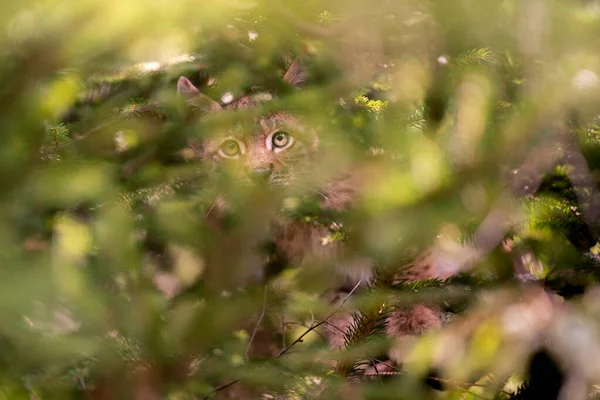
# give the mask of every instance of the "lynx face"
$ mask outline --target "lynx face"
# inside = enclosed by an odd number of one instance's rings
[[[216,170],[222,171],[237,184],[266,184],[270,186],[304,185],[299,182],[310,178],[310,168],[313,157],[318,145],[318,139],[316,133],[300,123],[298,119],[286,112],[278,112],[257,117],[251,120],[238,122],[233,126],[221,132],[217,132],[205,139],[199,151],[202,159],[212,164]],[[210,113],[225,112],[235,112],[240,109],[259,107],[262,103],[271,99],[271,95],[265,94],[243,97],[224,107],[204,95],[185,77],[181,77],[178,83],[178,93],[186,97],[193,107]],[[304,79],[295,62],[283,79],[296,85]]]
[[[310,162],[317,145],[316,135],[308,133],[303,128],[291,115],[284,113],[278,113],[260,118],[247,126],[234,128],[222,134],[205,141],[203,147],[203,156],[206,161],[210,161],[214,166],[227,172],[236,182],[245,183],[265,183],[278,186],[286,186],[303,179],[309,172]]]

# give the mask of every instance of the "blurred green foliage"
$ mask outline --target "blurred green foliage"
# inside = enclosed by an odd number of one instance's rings
[[[431,398],[464,399],[551,398],[554,388],[528,369],[530,357],[545,345],[572,382],[569,398],[584,398],[600,379],[598,319],[599,140],[600,4],[593,0],[412,1],[294,0],[285,2],[229,0],[199,2],[187,0],[77,1],[39,0],[1,3],[2,43],[0,114],[0,235],[1,259],[0,397],[11,399],[167,399],[236,398]],[[318,162],[324,176],[349,163],[359,164],[373,154],[384,161],[368,184],[356,209],[335,213],[318,210],[313,199],[287,199],[288,217],[330,229],[323,244],[342,241],[354,252],[372,257],[381,268],[367,291],[348,299],[358,310],[343,353],[328,348],[314,325],[338,311],[322,297],[331,268],[283,269],[274,255],[265,262],[272,270],[266,282],[235,291],[230,283],[257,263],[247,250],[249,241],[263,234],[259,217],[277,205],[248,196],[226,245],[205,222],[216,194],[227,190],[227,183],[207,181],[206,164],[189,156],[189,140],[200,140],[237,122],[229,116],[190,121],[176,95],[176,82],[183,74],[214,100],[264,91],[279,95],[268,107],[290,110],[318,129],[326,157]],[[391,297],[400,304],[436,303],[456,313],[447,328],[422,335],[413,345],[405,371],[364,377],[358,372],[398,343],[383,334]],[[435,241],[437,236],[477,246],[491,244],[472,270],[451,279],[393,285],[388,275]],[[294,56],[300,56],[311,79],[302,90],[295,90],[280,79]],[[248,356],[251,340],[260,341],[263,330],[277,331],[275,355]],[[155,286],[157,275],[176,275],[178,293],[168,297]],[[446,390],[440,393],[421,384],[433,367]],[[529,293],[543,287],[556,299],[552,310]],[[538,279],[529,286],[514,278],[515,268]],[[487,216],[501,214],[486,226]],[[237,388],[255,388],[252,395]],[[518,389],[529,373],[531,381]]]

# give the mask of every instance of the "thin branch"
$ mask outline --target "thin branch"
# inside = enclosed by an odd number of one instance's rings
[[[281,318],[282,344],[282,348],[283,350],[286,346],[286,329],[285,314],[283,310],[282,309]]]
[[[73,140],[70,141],[61,145],[54,150],[58,151],[61,150],[72,145],[77,141],[84,139],[91,135],[91,134],[101,130],[107,127],[122,121],[127,117],[119,115],[121,116],[114,117],[92,128],[81,134],[77,133],[73,133]]]
[[[331,324],[330,322],[326,322],[325,325],[336,330],[341,333],[343,334],[347,333],[342,329],[340,328],[335,325]]]
[[[308,329],[293,342],[291,344],[280,351],[276,358],[280,358],[290,350],[296,344],[301,342],[306,335],[325,323],[331,318],[341,309],[351,296],[358,288],[363,281],[359,281],[355,286],[348,294],[337,308],[323,320],[318,323],[314,324],[314,321]],[[240,378],[235,380],[219,386],[214,388],[214,392],[222,391],[238,383],[244,379]],[[264,314],[264,306],[261,315],[261,319],[263,318]],[[266,303],[266,291],[265,293],[265,305]],[[254,333],[253,336],[250,340],[250,343],[254,337]],[[257,328],[260,323],[259,319],[259,323],[257,323]]]
[[[323,320],[315,324],[314,325],[314,320],[309,328],[288,346],[281,351],[280,352],[277,357],[278,358],[282,356],[287,353],[290,349],[298,343],[302,342],[304,337],[311,332],[323,324],[328,323],[329,319],[333,317],[344,305],[355,291],[360,285],[363,281],[359,281],[346,297],[344,299],[336,310],[335,310],[330,314]]]
[[[476,383],[466,382],[458,382],[447,379],[431,376],[429,379],[444,383],[447,383],[455,385],[460,388],[462,386],[464,387],[462,388],[463,391],[465,386],[472,387],[487,387],[488,385]],[[396,366],[388,363],[388,362],[380,360],[376,358],[372,358],[372,361],[378,363],[395,370],[396,371],[383,371],[378,373],[378,375],[384,375],[392,376],[403,375],[403,372]],[[511,393],[503,389],[500,391],[508,395],[511,395]],[[376,375],[366,373],[365,376],[371,376]]]
[[[393,369],[397,371],[398,372],[400,372],[400,369],[396,366],[388,363],[388,362],[380,360],[376,358],[373,358],[373,362],[374,361],[378,363],[383,364],[383,365]]]
[[[258,320],[253,332],[250,338],[245,354],[245,358],[248,359],[248,354],[252,345],[254,339],[261,324],[264,317],[266,308],[267,300],[267,286],[265,285],[264,289],[263,304],[262,308],[261,313]]]
[[[383,385],[383,381],[382,380],[375,361],[376,360],[372,359],[370,360],[374,368],[376,374],[378,378],[380,383]]]
[[[287,326],[299,326],[308,329],[311,325],[303,323],[291,321],[288,321],[284,324]],[[320,332],[319,331],[315,331],[315,333],[325,340],[326,340],[326,336]],[[338,329],[340,329],[328,322],[324,324]],[[283,345],[282,349],[286,347],[288,345]],[[342,330],[339,331],[343,332]]]
[[[234,380],[225,384],[219,386],[215,388],[214,389],[215,392],[218,392],[226,389],[238,383],[243,380],[243,378],[239,378],[239,379]]]

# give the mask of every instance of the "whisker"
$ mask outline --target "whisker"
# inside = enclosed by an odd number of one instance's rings
[[[233,191],[234,190],[229,190],[223,194],[218,196],[217,197],[208,210],[205,215],[205,218],[209,218],[208,217],[212,211],[217,205],[217,203],[221,200],[225,200]],[[231,180],[230,185],[237,187],[250,186],[250,182],[246,179],[242,178],[238,178],[232,181]]]
[[[324,199],[329,201],[330,199],[323,193],[319,191],[308,186],[304,185],[295,182],[291,182],[289,183],[295,186],[300,187],[315,193],[323,197]]]
[[[307,174],[303,174],[293,173],[295,174],[289,176],[289,179],[298,180],[303,181],[310,184],[314,184],[316,186],[321,186],[326,183],[314,177],[314,175]]]
[[[298,174],[293,174],[288,177],[288,180],[291,180],[303,182],[310,185],[314,187],[320,187],[322,186],[326,183],[322,181],[314,177],[315,176],[307,175],[303,176]]]
[[[322,182],[320,182],[311,175],[307,173],[294,173],[290,175],[281,174],[281,176],[277,176],[269,182],[271,186],[277,186],[281,187],[286,186],[294,186],[311,192],[316,194],[325,200],[330,201],[330,198],[324,193],[315,187],[319,187]],[[209,217],[220,201],[224,201],[232,194],[234,190],[229,190],[215,199],[205,214],[205,218]],[[251,186],[251,182],[245,179],[237,179],[230,183],[237,187],[244,186]]]
[[[232,191],[229,191],[222,195],[217,196],[217,197],[213,202],[209,209],[208,210],[205,215],[205,219],[207,219],[212,210],[216,207],[219,200],[223,200],[224,201],[231,192]]]

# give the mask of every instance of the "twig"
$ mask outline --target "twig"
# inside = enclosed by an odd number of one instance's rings
[[[281,316],[281,320],[282,338],[282,348],[283,350],[286,346],[286,331],[285,314],[283,310],[282,311]]]
[[[298,343],[302,342],[303,338],[308,334],[320,326],[328,322],[328,320],[334,316],[344,305],[357,288],[358,288],[363,281],[359,281],[355,286],[348,294],[341,303],[339,307],[330,314],[323,320],[315,324],[314,325],[314,320],[309,328],[288,346],[279,352],[277,359],[287,353],[290,349]]]
[[[383,382],[380,375],[379,371],[378,371],[376,363],[374,359],[372,359],[370,360],[374,368],[376,374],[378,378],[380,383],[383,385]]]
[[[54,149],[57,151],[61,150],[74,144],[76,141],[81,140],[86,138],[92,134],[107,127],[127,119],[123,116],[117,116],[94,127],[81,134],[77,133],[72,134],[74,139],[61,145]]]
[[[293,346],[302,341],[302,340],[306,335],[320,326],[328,322],[328,320],[334,316],[344,305],[348,300],[352,294],[356,291],[362,282],[363,281],[359,281],[355,286],[348,294],[341,303],[338,308],[331,313],[323,320],[315,324],[314,325],[314,321],[308,329],[293,342],[291,344],[280,351],[276,358],[280,358],[290,350]],[[240,378],[235,380],[219,386],[213,389],[216,392],[221,391],[226,389],[238,383],[244,379]],[[260,319],[250,340],[250,344],[251,343],[257,328],[264,315],[265,306],[262,311]],[[265,300],[264,304],[266,304],[266,287],[265,290]],[[246,352],[246,358],[247,356],[248,349]]]
[[[239,378],[239,379],[234,380],[225,384],[219,386],[215,388],[214,389],[215,392],[221,391],[227,389],[227,388],[236,384],[243,380],[243,378]]]
[[[342,329],[334,325],[329,322],[326,322],[326,325],[334,329],[343,334],[347,333]]]
[[[434,380],[440,382],[452,384],[458,387],[462,386],[475,387],[487,387],[487,385],[483,384],[467,382],[458,382],[447,379],[432,376],[428,379]],[[404,373],[396,366],[388,363],[388,362],[380,360],[376,358],[372,358],[372,362],[378,363],[393,369],[396,371],[379,372],[377,375],[401,375]],[[508,395],[511,395],[511,393],[503,389],[500,391]],[[366,374],[363,376],[371,376],[376,374]],[[463,390],[465,388],[460,388]]]
[[[286,324],[286,326],[298,326],[306,328],[310,328],[310,325],[303,323],[296,322],[292,321],[288,321],[284,324]],[[322,332],[316,331],[315,332],[315,333],[325,340],[326,336],[321,333]],[[339,329],[332,324],[328,322],[324,324],[327,325],[336,328],[334,329]],[[282,349],[286,347],[288,345],[283,345]],[[341,333],[342,332],[344,331],[340,329]]]
[[[248,354],[252,345],[253,341],[260,326],[264,317],[266,308],[267,300],[267,287],[265,284],[264,290],[263,303],[262,310],[256,325],[252,334],[249,340],[249,341],[245,354],[245,358],[248,359]]]

